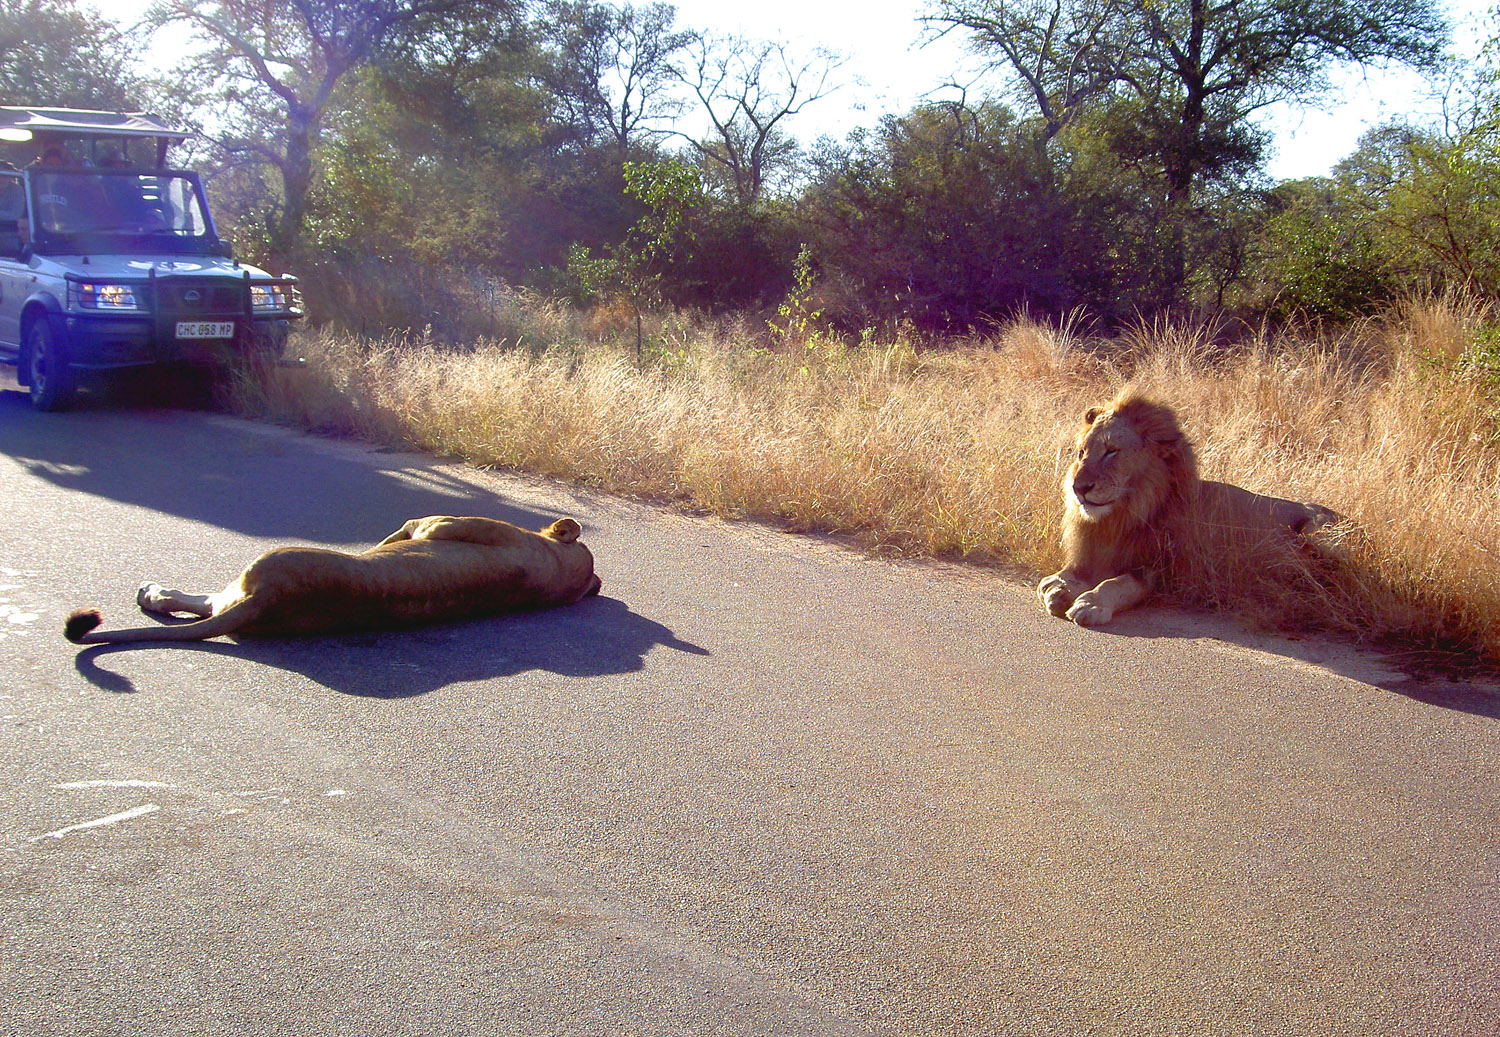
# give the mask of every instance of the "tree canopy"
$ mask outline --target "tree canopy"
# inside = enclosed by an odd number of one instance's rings
[[[204,46],[187,65],[189,72],[227,107],[241,109],[237,127],[251,132],[227,132],[223,139],[226,150],[276,167],[283,192],[270,230],[273,247],[284,251],[296,245],[305,224],[307,196],[313,185],[314,154],[334,92],[351,71],[369,62],[382,48],[395,45],[403,33],[439,42],[447,30],[468,20],[502,18],[512,10],[513,0],[272,0],[159,0],[148,17],[156,25],[179,23],[188,26]]]
[[[1017,93],[1040,112],[1045,136],[1052,137],[1091,109],[1106,112],[1119,149],[1156,163],[1170,197],[1186,200],[1199,181],[1258,159],[1262,143],[1249,125],[1249,116],[1260,107],[1285,99],[1310,99],[1327,88],[1330,63],[1402,62],[1426,69],[1437,65],[1448,30],[1434,0],[1079,0],[939,0],[933,23],[970,33],[973,48],[1013,76],[1021,86]]]
[[[777,41],[715,36],[678,23],[671,5],[566,0],[158,0],[152,22],[188,25],[198,41],[172,76],[173,96],[214,142],[204,158],[220,222],[257,258],[279,257],[307,272],[312,307],[384,326],[452,323],[467,305],[458,296],[514,284],[592,304],[774,311],[792,292],[830,326],[856,333],[907,322],[935,331],[965,331],[1025,310],[1035,315],[1084,312],[1111,324],[1190,305],[1254,319],[1352,319],[1400,291],[1451,287],[1500,293],[1500,84],[1494,46],[1464,69],[1441,124],[1392,124],[1372,131],[1330,177],[1276,185],[1264,175],[1265,138],[1252,117],[1269,101],[1317,99],[1334,63],[1400,62],[1430,69],[1440,58],[1443,24],[1431,0],[936,0],[927,24],[966,37],[995,74],[956,99],[932,100],[810,149],[797,135],[802,113],[842,86],[843,58]],[[69,0],[0,0],[0,93],[13,102],[144,108],[153,88],[133,74],[139,41]]]
[[[72,0],[0,0],[0,103],[14,105],[53,106],[101,109],[129,108],[138,80],[134,67],[141,50],[139,43],[119,26],[90,7],[81,7]]]

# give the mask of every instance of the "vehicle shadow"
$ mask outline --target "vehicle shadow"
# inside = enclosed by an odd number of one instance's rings
[[[132,693],[140,690],[129,677],[100,665],[103,658],[116,653],[185,650],[240,659],[297,674],[318,685],[343,694],[384,699],[398,699],[425,694],[453,684],[509,677],[536,670],[578,679],[639,671],[647,654],[658,645],[701,657],[710,654],[706,649],[680,639],[666,626],[633,612],[620,600],[598,596],[561,608],[416,629],[319,638],[247,639],[239,641],[164,642],[90,646],[77,654],[74,667],[90,684],[113,693]]]
[[[412,517],[439,514],[481,514],[535,529],[557,518],[519,508],[452,465],[444,465],[425,455],[384,450],[364,444],[309,436],[276,427],[187,410],[158,408],[124,409],[83,401],[77,409],[59,415],[34,412],[24,392],[0,390],[0,454],[9,456],[31,476],[61,488],[272,540],[295,539],[332,545],[370,547]]]

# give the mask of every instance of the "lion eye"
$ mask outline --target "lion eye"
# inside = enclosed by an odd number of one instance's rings
[[[1104,452],[1104,457],[1107,458],[1112,456],[1118,453],[1118,449],[1113,447],[1108,447]]]

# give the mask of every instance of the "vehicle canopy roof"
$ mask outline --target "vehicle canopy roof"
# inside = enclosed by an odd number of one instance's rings
[[[189,132],[172,128],[155,115],[142,112],[120,112],[59,108],[0,106],[0,141],[14,145],[32,143],[39,154],[48,147],[66,140],[84,140],[95,148],[101,141],[123,147],[133,140],[156,140],[156,166],[164,165],[167,146],[191,136]]]

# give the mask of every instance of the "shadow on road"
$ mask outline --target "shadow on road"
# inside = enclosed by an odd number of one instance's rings
[[[1426,705],[1500,720],[1500,695],[1461,680],[1430,674],[1399,652],[1390,655],[1323,637],[1295,640],[1273,634],[1261,634],[1240,625],[1232,618],[1147,607],[1123,615],[1107,626],[1092,629],[1089,633],[1107,636],[1212,640],[1231,647],[1280,656],[1391,692]]]
[[[679,639],[668,627],[632,612],[623,602],[600,595],[563,608],[411,630],[319,638],[192,642],[166,642],[92,646],[78,653],[74,667],[88,682],[109,692],[128,693],[140,690],[130,678],[100,665],[103,656],[125,652],[184,650],[235,658],[296,673],[319,685],[344,694],[391,699],[421,695],[452,684],[506,677],[537,670],[568,677],[590,677],[633,672],[642,668],[645,656],[657,645],[696,655],[709,655],[708,650]]]
[[[521,509],[486,488],[423,459],[299,435],[182,410],[85,406],[59,415],[35,412],[22,392],[0,392],[0,454],[9,455],[32,476],[63,488],[259,537],[369,547],[410,518],[436,514],[482,514],[534,529],[558,518]],[[347,452],[358,449],[357,464]]]

